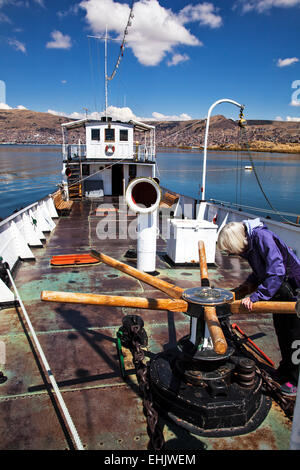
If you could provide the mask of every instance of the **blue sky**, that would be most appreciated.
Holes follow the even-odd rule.
[[[140,119],[193,119],[204,118],[210,105],[216,100],[229,97],[246,105],[245,116],[249,119],[267,119],[300,120],[300,0],[222,0],[205,2],[170,0],[138,0],[133,3],[132,25],[128,27],[124,54],[114,79],[109,82],[108,105],[122,117],[134,116]],[[6,84],[6,99],[0,108],[24,107],[38,111],[59,113],[73,117],[83,117],[86,107],[92,116],[104,110],[104,44],[103,40],[89,39],[88,35],[104,35],[106,25],[110,37],[120,40],[108,43],[108,75],[112,73],[120,51],[120,47],[132,4],[131,0],[0,0],[0,80]],[[215,112],[237,119],[238,110],[229,105],[220,105]],[[3,83],[0,89],[0,100],[4,101]]]

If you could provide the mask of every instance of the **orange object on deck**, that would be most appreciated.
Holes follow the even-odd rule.
[[[89,254],[71,254],[67,255],[63,255],[53,256],[50,263],[53,266],[64,266],[85,265],[98,264],[99,260]]]
[[[232,326],[232,328],[237,330],[245,339],[247,341],[253,346],[256,350],[268,363],[272,365],[272,367],[275,367],[275,363],[256,345],[241,328],[235,323],[233,323]]]

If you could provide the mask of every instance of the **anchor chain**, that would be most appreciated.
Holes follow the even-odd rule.
[[[255,371],[260,378],[261,378],[264,389],[265,392],[275,400],[284,412],[289,419],[293,419],[293,414],[294,406],[295,402],[293,398],[289,397],[285,397],[282,393],[280,387],[277,383],[260,365],[261,363],[251,351],[244,347],[243,342],[240,337],[236,334],[228,324],[225,324],[227,331],[237,348],[242,351],[244,355],[250,358],[255,361],[256,366]]]
[[[145,354],[141,346],[146,346],[148,341],[147,335],[143,327],[144,325],[142,318],[136,315],[129,315],[123,318],[123,326],[118,330],[122,332],[121,341],[122,345],[130,350],[133,358],[133,363],[135,367],[140,392],[143,398],[143,407],[147,422],[147,432],[150,439],[150,444],[153,450],[158,451],[163,449],[165,443],[163,434],[158,423],[159,417],[157,412],[154,407],[149,377],[149,365],[144,363]]]
[[[266,371],[257,367],[256,370],[257,374],[261,377],[265,389],[269,394],[279,405],[285,413],[288,418],[291,419],[293,418],[294,405],[295,403],[293,399],[288,397],[284,397],[281,391],[279,386],[269,375]]]

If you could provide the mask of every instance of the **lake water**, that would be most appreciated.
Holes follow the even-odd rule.
[[[253,165],[247,152],[226,152],[220,151],[216,152],[210,151],[207,156],[206,199],[212,199],[229,202],[236,203],[238,207],[247,206],[269,210],[270,207],[263,194],[257,181],[254,171],[245,170],[245,166]],[[287,218],[295,222],[295,216],[300,215],[300,155],[254,152],[251,153],[258,179],[264,192],[274,209],[296,215]],[[159,153],[158,160],[161,185],[180,193],[200,198],[200,190],[202,183],[202,173],[203,153],[174,151]],[[271,214],[272,218],[279,220],[278,216]],[[268,214],[263,212],[258,215],[265,216]]]
[[[42,198],[56,189],[56,185],[62,180],[61,169],[61,151],[60,147],[33,146],[6,146],[0,146],[0,217],[4,218],[11,214],[14,210],[24,207]]]
[[[0,217],[5,218],[15,210],[28,205],[54,191],[61,180],[61,146],[0,146]],[[234,202],[235,204],[270,209],[259,187],[253,171],[245,170],[245,166],[252,164],[247,153],[239,152],[212,152],[208,152],[207,163],[206,198]],[[300,155],[261,153],[252,153],[256,171],[263,189],[274,208],[280,211],[295,214],[290,220],[295,221],[295,216],[300,214]],[[158,152],[157,159],[161,185],[174,191],[198,198],[202,179],[202,170],[203,152],[175,150],[171,150]]]

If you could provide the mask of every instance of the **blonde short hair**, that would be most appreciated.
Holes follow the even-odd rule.
[[[218,238],[217,245],[220,250],[225,250],[232,254],[240,254],[244,252],[248,245],[248,241],[247,238],[244,224],[241,222],[230,222],[223,227],[219,234]]]

